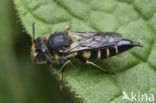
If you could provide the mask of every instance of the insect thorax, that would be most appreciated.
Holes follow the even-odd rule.
[[[48,41],[50,51],[58,51],[65,48],[70,46],[71,42],[71,41],[70,37],[69,37],[67,32],[57,32],[49,36]]]

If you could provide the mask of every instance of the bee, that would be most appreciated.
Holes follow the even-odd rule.
[[[110,57],[128,50],[133,47],[137,46],[142,47],[141,43],[130,41],[132,40],[124,39],[122,38],[121,34],[112,32],[70,32],[69,30],[70,28],[68,24],[67,28],[67,32],[56,32],[46,37],[40,37],[36,39],[35,38],[35,25],[34,23],[32,24],[33,36],[31,52],[31,56],[33,63],[38,64],[40,64],[47,63],[49,66],[55,64],[63,64],[61,69],[60,78],[60,90],[62,89],[63,75],[63,74],[65,70],[71,63],[71,58],[77,58],[81,61],[86,64],[89,64],[93,66],[97,69],[107,73],[110,73],[101,67],[90,61],[90,60],[97,59],[104,59]]]

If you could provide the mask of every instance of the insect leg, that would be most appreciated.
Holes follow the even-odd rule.
[[[60,80],[60,91],[62,91],[62,87],[63,79],[63,74],[65,70],[71,63],[70,59],[69,61],[68,59],[63,65],[61,69]]]
[[[70,27],[72,23],[72,22],[71,20],[67,26],[66,24],[66,31],[69,32],[70,31]]]
[[[97,69],[105,73],[107,73],[114,74],[112,73],[101,68],[101,67],[94,63],[90,61],[83,58],[84,57],[79,57],[80,60],[86,64],[89,64],[93,66]]]
[[[101,68],[101,67],[94,63],[90,61],[86,60],[85,63],[88,64],[92,65],[93,66],[97,69],[101,71],[107,73],[111,73],[107,71]]]

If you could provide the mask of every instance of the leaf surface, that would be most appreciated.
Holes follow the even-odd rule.
[[[72,20],[71,31],[82,31],[91,32],[93,31],[98,32],[117,32],[123,34],[124,38],[132,40],[139,42],[143,45],[143,48],[134,48],[129,51],[113,57],[103,60],[99,60],[93,61],[105,69],[115,73],[114,75],[102,73],[88,65],[83,64],[77,60],[73,60],[73,65],[68,68],[65,72],[65,77],[66,87],[70,88],[76,98],[74,98],[83,101],[81,102],[96,103],[130,103],[133,101],[122,99],[123,95],[123,92],[127,93],[129,97],[132,91],[137,94],[138,92],[142,94],[145,93],[156,95],[156,43],[155,39],[156,33],[156,0],[92,0],[31,0],[14,0],[17,9],[22,22],[28,33],[32,37],[32,22],[36,22],[36,38],[39,37],[47,36],[57,31],[65,31],[65,26]],[[54,72],[58,75],[60,70],[60,65]]]

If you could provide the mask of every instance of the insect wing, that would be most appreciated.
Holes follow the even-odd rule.
[[[122,39],[121,35],[120,35],[116,33],[107,32],[105,33],[98,33],[93,36],[93,37],[81,39],[80,42],[81,46],[83,46],[93,48],[107,47],[108,46],[114,45],[119,41]]]
[[[90,33],[81,32],[77,33],[73,32],[71,33],[73,36],[77,36],[78,39],[77,42],[72,43],[69,48],[68,48],[64,50],[60,50],[60,52],[65,53],[70,53],[78,51],[86,50],[95,49],[107,47],[111,46],[116,45],[117,42],[121,40],[122,40],[122,36],[120,34],[111,32],[106,32],[98,33],[88,32]]]

